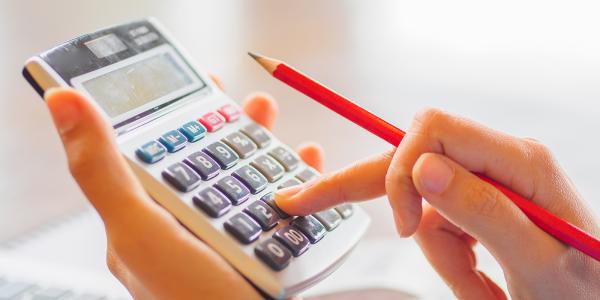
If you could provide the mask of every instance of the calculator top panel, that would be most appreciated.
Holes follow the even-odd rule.
[[[52,69],[52,74],[62,82],[77,89],[91,99],[110,121],[118,133],[134,128],[172,110],[190,99],[191,95],[209,90],[209,86],[196,71],[179,49],[159,26],[149,19],[137,21],[100,30],[96,32],[83,35],[44,52],[38,56],[46,67]]]

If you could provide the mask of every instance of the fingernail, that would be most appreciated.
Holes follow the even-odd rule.
[[[441,194],[446,190],[454,175],[454,169],[443,159],[436,155],[431,155],[421,163],[419,175],[421,184],[427,193],[432,194]]]
[[[58,131],[61,135],[73,129],[77,125],[80,120],[81,110],[77,102],[74,97],[60,97],[60,90],[52,88],[45,92],[44,97],[52,116],[53,120]]]

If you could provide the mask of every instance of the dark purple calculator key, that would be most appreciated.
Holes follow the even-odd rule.
[[[188,165],[195,171],[199,174],[202,180],[208,180],[217,176],[221,169],[218,163],[207,154],[203,152],[199,151],[188,156],[184,161]]]
[[[244,210],[244,212],[251,216],[261,227],[265,231],[269,230],[277,225],[279,219],[278,213],[273,210],[269,205],[262,201],[258,200],[248,205]]]
[[[231,202],[227,198],[227,197],[213,187],[209,187],[201,191],[193,197],[193,201],[195,205],[204,211],[205,213],[214,218],[220,217],[229,211],[231,207]]]
[[[190,167],[183,163],[177,162],[166,169],[162,172],[162,176],[174,187],[178,190],[182,192],[186,192],[190,191],[199,185],[200,181],[200,178]]]
[[[328,209],[323,211],[313,214],[313,215],[320,223],[324,225],[327,230],[327,231],[331,231],[336,228],[340,224],[342,220],[342,216],[334,209]]]
[[[309,247],[310,243],[307,237],[298,229],[292,226],[288,225],[281,229],[276,232],[273,237],[278,241],[287,247],[292,253],[296,257],[304,253]]]
[[[250,190],[253,195],[265,189],[268,183],[267,179],[259,172],[251,166],[244,166],[233,173],[234,178],[235,177],[247,186]]]
[[[284,166],[285,170],[289,172],[290,171],[295,169],[299,165],[300,161],[296,154],[292,152],[286,148],[282,146],[278,146],[269,152],[269,155],[276,159],[280,164]]]
[[[317,219],[312,216],[306,216],[302,217],[299,217],[293,220],[290,224],[302,231],[308,238],[312,244],[318,242],[326,233],[326,229]]]
[[[252,242],[257,239],[262,231],[260,225],[247,215],[243,213],[238,213],[232,217],[224,223],[224,228],[241,242],[241,243],[248,244]]]
[[[274,199],[274,193],[270,192],[261,197],[261,201],[262,201],[268,204],[271,208],[277,212],[280,218],[285,219],[289,218],[290,216],[278,207]]]
[[[239,157],[230,147],[219,141],[209,145],[203,150],[205,152],[213,158],[220,165],[222,169],[228,169],[235,165],[239,161]]]
[[[225,176],[216,183],[215,187],[224,194],[225,194],[234,205],[238,205],[246,201],[250,197],[250,192],[248,188],[243,184],[235,178],[231,176]]]
[[[292,255],[292,254],[287,248],[277,241],[272,238],[268,238],[257,245],[255,249],[255,253],[257,257],[258,257],[275,271],[279,271],[285,268],[289,265]]]

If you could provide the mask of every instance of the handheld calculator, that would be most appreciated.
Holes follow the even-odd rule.
[[[303,163],[296,154],[262,127],[249,119],[232,100],[220,91],[204,72],[194,66],[189,56],[153,18],[111,27],[78,37],[29,59],[23,70],[23,75],[41,96],[50,87],[70,86],[84,94],[113,125],[120,150],[149,194],[192,232],[216,251],[244,276],[267,295],[279,299],[294,295],[323,279],[337,268],[363,235],[370,219],[360,208],[346,204],[304,217],[289,216],[277,207],[272,196],[275,190],[308,181],[319,176],[317,172]]]

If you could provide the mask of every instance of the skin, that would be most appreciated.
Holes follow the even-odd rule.
[[[262,299],[255,289],[222,258],[204,243],[193,235],[147,194],[118,150],[112,128],[82,95],[71,89],[53,89],[46,92],[45,99],[65,149],[70,170],[83,192],[100,215],[104,223],[108,242],[107,261],[110,270],[127,288],[135,299],[198,299],[199,295],[204,299]],[[269,129],[273,126],[277,112],[276,102],[269,96],[262,93],[255,93],[246,99],[242,108],[253,120]],[[298,148],[299,155],[308,164],[320,170],[322,165],[322,151],[317,145],[309,143]],[[216,84],[222,87],[221,82],[215,79]]]
[[[436,109],[425,109],[415,117],[410,129],[399,147],[324,176],[319,180],[280,191],[276,195],[276,201],[283,210],[293,215],[306,215],[345,202],[361,201],[387,195],[399,234],[404,237],[413,235],[430,263],[459,299],[506,299],[508,295],[478,269],[473,248],[478,241],[491,252],[504,272],[510,295],[513,299],[600,299],[600,263],[551,237],[533,224],[510,200],[497,190],[471,173],[475,172],[484,174],[596,237],[600,236],[600,227],[571,182],[545,146],[534,140],[514,137],[485,127],[474,122]]]

